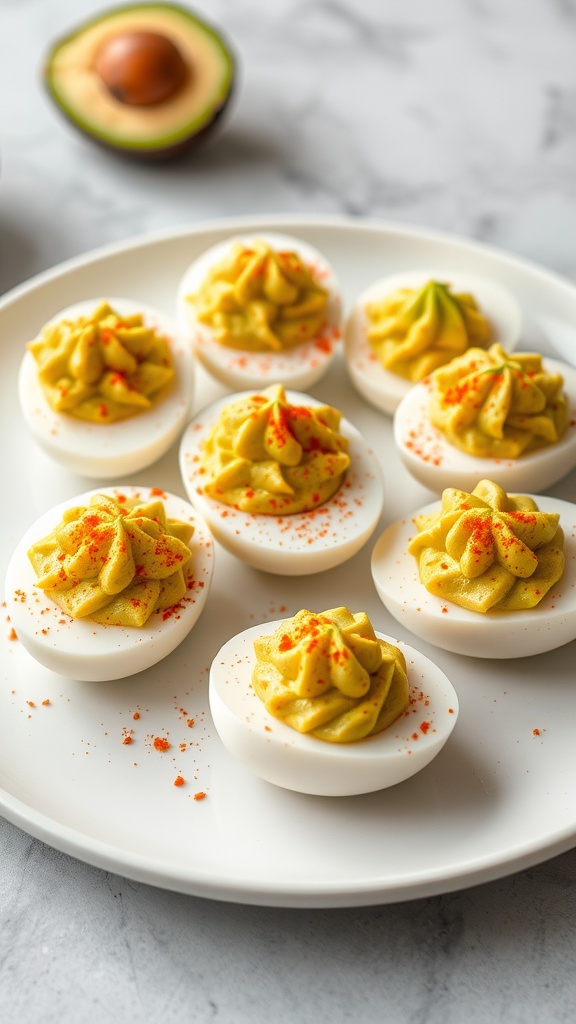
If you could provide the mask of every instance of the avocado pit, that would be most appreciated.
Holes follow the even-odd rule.
[[[95,70],[111,94],[120,102],[136,106],[150,106],[164,102],[173,97],[182,86],[189,72],[181,53],[173,41],[166,36],[156,32],[140,30],[122,32],[107,39],[98,51],[95,61]]]

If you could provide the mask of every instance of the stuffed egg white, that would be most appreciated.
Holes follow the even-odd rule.
[[[372,576],[379,596],[388,611],[413,634],[436,646],[455,653],[472,657],[501,659],[522,658],[546,652],[576,639],[576,505],[559,499],[540,495],[527,495],[534,500],[541,512],[559,514],[564,536],[565,569],[562,576],[536,606],[525,610],[501,611],[493,609],[484,613],[471,610],[429,592],[420,580],[417,560],[408,550],[410,542],[418,532],[414,520],[416,516],[429,514],[439,510],[440,502],[434,502],[418,510],[410,517],[396,521],[385,529],[374,546],[371,563]]]
[[[177,292],[178,321],[188,334],[197,357],[211,376],[232,390],[263,387],[280,380],[287,387],[302,389],[310,387],[324,375],[332,362],[342,335],[342,307],[341,288],[333,268],[319,251],[299,238],[277,233],[264,232],[260,234],[235,236],[213,246],[194,260],[182,277]],[[229,257],[235,246],[250,250],[261,244],[287,258],[293,253],[311,275],[316,285],[326,292],[325,310],[310,336],[306,330],[300,343],[282,347],[251,350],[248,344],[238,343],[238,347],[230,347],[218,341],[212,324],[201,321],[195,297],[211,272]]]
[[[214,658],[210,672],[209,690],[210,708],[217,731],[225,747],[246,768],[269,783],[302,793],[332,797],[349,796],[372,792],[396,785],[425,768],[441,750],[455,726],[458,714],[458,698],[449,680],[437,666],[414,648],[376,632],[376,636],[397,646],[405,656],[409,685],[409,705],[406,711],[386,729],[376,735],[351,743],[331,743],[297,731],[269,713],[251,685],[251,678],[255,660],[254,639],[273,632],[281,624],[277,621],[251,627],[228,641]]]
[[[179,497],[154,488],[127,486],[87,492],[60,504],[41,516],[26,532],[17,546],[8,565],[5,587],[6,603],[10,620],[18,638],[33,658],[47,668],[64,676],[81,680],[102,681],[125,677],[144,671],[171,653],[186,637],[197,621],[205,605],[213,575],[213,539],[202,519],[188,503]],[[153,612],[142,627],[101,624],[88,617],[75,618],[65,612],[37,584],[37,577],[28,554],[29,549],[51,533],[69,509],[88,506],[92,497],[103,494],[119,502],[133,499],[140,503],[161,501],[168,517],[189,525],[193,529],[188,545],[192,554],[184,569],[185,594],[174,606]]]
[[[543,491],[567,475],[576,465],[576,370],[558,361],[546,358],[543,362],[544,369],[551,373],[561,374],[564,380],[564,391],[568,400],[568,427],[557,442],[521,454],[518,458],[495,457],[482,457],[470,454],[452,444],[441,430],[431,423],[429,412],[431,385],[430,378],[413,386],[400,403],[394,415],[393,426],[394,440],[402,460],[411,475],[431,491],[439,493],[451,485],[470,492],[480,479],[490,479],[509,490],[535,492]]]
[[[49,331],[53,325],[89,320],[104,301],[121,317],[132,317],[141,313],[145,325],[168,342],[174,376],[158,393],[151,396],[149,407],[140,408],[133,415],[108,423],[103,420],[92,422],[64,411],[55,411],[50,404],[40,380],[37,362],[29,349],[21,362],[18,384],[19,400],[25,421],[36,441],[49,456],[68,469],[83,476],[107,479],[130,475],[157,461],[179,437],[189,417],[194,385],[194,360],[188,343],[175,323],[159,311],[126,298],[87,299],[65,308],[54,316],[43,329]],[[42,337],[41,331],[33,345]]]
[[[324,571],[342,563],[358,552],[372,535],[380,517],[383,501],[383,478],[377,457],[356,428],[344,418],[340,422],[340,431],[347,444],[350,463],[341,486],[331,498],[311,510],[280,515],[249,512],[218,500],[206,493],[206,478],[203,457],[206,443],[226,406],[254,395],[247,391],[220,399],[200,411],[185,430],[180,447],[180,471],[189,500],[203,517],[217,541],[234,556],[252,567],[280,575],[305,575]],[[303,393],[288,391],[285,396],[290,403],[312,408],[323,408],[323,403]]]
[[[437,268],[428,270],[409,270],[386,277],[370,285],[357,299],[347,319],[345,327],[345,354],[347,370],[354,386],[367,401],[388,415],[392,415],[406,394],[415,386],[412,381],[383,366],[368,338],[369,321],[366,307],[373,303],[378,303],[399,289],[419,289],[431,281],[443,282],[454,292],[471,294],[490,327],[492,338],[509,351],[517,345],[522,329],[522,314],[519,304],[508,290],[480,275],[448,271]]]

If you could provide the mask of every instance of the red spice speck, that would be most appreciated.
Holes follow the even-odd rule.
[[[427,721],[423,721],[420,725],[420,729],[425,735],[431,727],[431,723]]]
[[[194,794],[194,800],[196,801],[200,801],[206,798],[206,794],[204,791],[200,791]]]
[[[168,750],[171,745],[167,739],[163,737],[155,737],[153,743],[155,749],[162,752]]]
[[[191,728],[195,725],[195,720],[192,718],[191,718],[187,720],[187,725],[190,729]]]
[[[180,618],[179,613],[183,611],[185,607],[185,602],[181,602],[176,604],[175,604],[170,607],[165,609],[162,613],[162,620],[165,621],[173,617]]]
[[[533,731],[533,735],[536,736],[540,736],[541,734],[541,730],[537,728],[534,728]]]
[[[130,745],[132,742],[132,737],[128,734],[123,737],[122,741],[123,745]]]
[[[138,720],[140,719],[140,715],[139,712],[134,712],[133,717],[134,720]]]
[[[173,783],[175,787],[179,787],[183,786],[185,781],[183,777],[179,774],[174,781],[174,783]]]
[[[329,354],[332,350],[332,345],[328,339],[324,337],[318,338],[315,342],[315,347],[322,351]]]
[[[12,641],[18,639],[15,629],[12,627],[8,635],[8,639]]]

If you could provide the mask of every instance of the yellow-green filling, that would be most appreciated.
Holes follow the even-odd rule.
[[[453,445],[474,456],[516,458],[527,452],[554,444],[563,436],[567,429],[569,417],[568,401],[563,391],[563,377],[558,373],[549,373],[543,368],[541,355],[528,353],[508,355],[499,344],[494,344],[486,351],[474,347],[433,373],[431,383],[430,418]]]
[[[184,569],[193,555],[188,544],[194,531],[190,523],[168,518],[162,500],[143,502],[134,499],[116,500],[102,493],[91,498],[88,506],[78,506],[67,510],[53,531],[30,547],[28,555],[37,577],[36,586],[73,618],[88,618],[105,625],[143,626],[153,612],[170,609],[184,599],[187,588]]]
[[[438,367],[448,362],[471,346],[487,346],[491,336],[491,327],[471,294],[453,292],[448,284],[431,280],[419,289],[402,288],[393,291],[381,300],[368,303],[366,307],[368,341],[384,368],[412,382],[420,381]]]
[[[216,500],[248,512],[275,515],[282,515],[312,510],[325,502],[340,488],[350,461],[347,440],[339,431],[341,414],[330,406],[309,407],[289,404],[282,386],[275,385],[258,394],[244,398],[225,406],[218,422],[205,442],[202,457],[202,470],[205,475],[204,492]]]
[[[256,662],[252,677],[252,685],[269,713],[296,730],[333,743],[347,743],[357,741],[378,733],[389,727],[409,706],[409,687],[404,656],[399,649],[376,636],[366,613],[352,613],[343,606],[317,614],[304,609],[282,623],[272,635],[259,637],[254,643]]]
[[[533,499],[527,496],[508,495],[499,485],[484,479],[469,493],[451,487],[443,492],[441,506],[437,512],[416,516],[414,521],[419,533],[409,542],[408,550],[417,560],[421,582],[430,593],[470,610],[483,613],[493,610],[512,611],[534,608],[561,577],[564,570],[563,535],[558,514],[541,512]]]
[[[37,339],[29,343],[28,348],[37,363],[39,381],[50,405],[55,411],[98,424],[112,423],[148,410],[174,378],[175,372],[169,343],[155,328],[146,326],[141,313],[121,317],[108,303],[103,302],[88,316],[81,316],[74,320],[63,320],[46,325]]]
[[[264,242],[256,240],[249,248],[239,243],[232,246],[228,255],[210,270],[196,293],[187,297],[194,306],[197,319],[211,328],[215,340],[223,346],[248,351],[279,351],[299,345],[315,337],[326,322],[328,291],[319,284],[312,271],[293,250],[276,251]]]

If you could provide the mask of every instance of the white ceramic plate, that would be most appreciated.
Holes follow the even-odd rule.
[[[3,680],[0,695],[0,811],[14,823],[57,848],[87,862],[134,879],[191,894],[254,904],[312,907],[378,904],[454,890],[523,869],[576,844],[575,643],[538,657],[506,662],[462,658],[416,640],[381,604],[370,577],[370,543],[346,564],[314,577],[276,577],[245,567],[217,545],[213,583],[198,628],[160,665],[132,678],[110,683],[74,683],[42,669],[11,636],[6,620],[0,638]],[[278,790],[239,767],[221,745],[209,717],[208,674],[213,656],[231,636],[259,622],[286,617],[307,606],[319,611],[341,603],[368,613],[376,629],[418,648],[443,669],[458,693],[461,713],[446,747],[429,767],[395,788],[359,797],[319,798]],[[12,291],[0,304],[3,369],[0,385],[5,439],[0,451],[3,484],[2,575],[12,550],[27,527],[48,508],[85,489],[85,481],[49,460],[28,434],[18,408],[15,383],[24,345],[52,313],[86,294],[115,294],[121,279],[123,293],[173,315],[178,281],[191,261],[207,247],[236,232],[262,230],[290,231],[324,251],[342,282],[347,310],[370,281],[398,270],[435,263],[493,276],[517,294],[537,338],[539,320],[560,325],[565,334],[576,321],[576,289],[544,270],[479,245],[416,229],[341,219],[273,218],[221,222],[133,241],[73,260]],[[384,510],[378,530],[434,498],[403,467],[392,441],[390,421],[356,394],[340,357],[312,393],[335,406],[366,435],[381,460],[385,483]],[[150,471],[146,483],[184,496],[175,447]],[[225,390],[198,372],[196,408],[222,396]],[[549,490],[559,498],[576,501],[575,472]],[[157,736],[171,743],[164,753],[153,745]],[[532,348],[528,331],[521,347]]]

